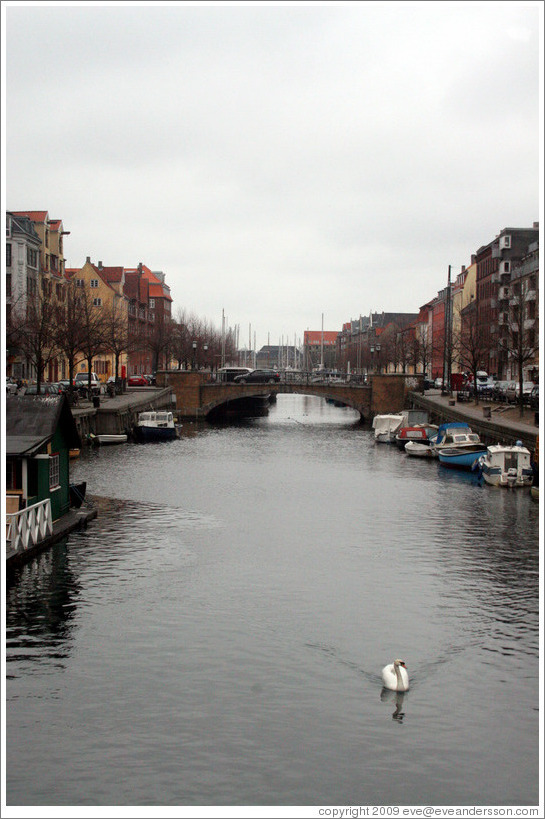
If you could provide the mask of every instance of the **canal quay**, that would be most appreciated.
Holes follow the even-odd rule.
[[[279,395],[266,416],[224,425],[184,422],[181,438],[166,443],[85,448],[71,470],[74,481],[86,481],[98,516],[17,571],[6,592],[6,799],[8,806],[259,806],[316,808],[334,805],[538,806],[539,802],[539,507],[527,488],[513,491],[479,485],[475,475],[442,468],[434,459],[409,458],[394,447],[374,444],[373,431],[353,409],[337,407],[315,396]],[[505,424],[518,436],[518,420],[479,406],[451,406],[449,396],[425,394],[437,412],[474,412],[474,422]],[[411,683],[406,694],[383,690],[380,669],[397,657],[406,661]],[[524,421],[529,437],[538,432],[533,415]]]

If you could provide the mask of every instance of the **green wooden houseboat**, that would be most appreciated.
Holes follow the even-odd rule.
[[[69,511],[70,501],[69,450],[81,447],[80,437],[65,395],[24,396],[8,396],[6,400],[6,432],[5,443],[6,465],[6,494],[12,510],[14,502],[18,497],[18,509],[24,509],[46,499],[50,500],[52,521],[57,520]]]

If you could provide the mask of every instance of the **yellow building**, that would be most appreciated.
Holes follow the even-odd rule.
[[[84,290],[90,309],[100,311],[103,320],[104,342],[102,348],[93,359],[93,370],[102,382],[106,382],[109,377],[115,374],[115,347],[119,353],[118,377],[127,372],[128,357],[127,346],[128,309],[129,301],[123,292],[125,271],[123,267],[104,267],[100,261],[96,266],[88,257],[82,269],[72,268],[66,270],[66,278]],[[80,358],[74,372],[87,371],[87,362]]]

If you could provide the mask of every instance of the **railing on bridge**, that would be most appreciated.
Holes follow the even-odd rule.
[[[37,544],[52,534],[53,530],[50,499],[48,498],[15,513],[6,513],[6,520],[7,525],[6,542],[16,551],[21,551]]]
[[[242,374],[233,378],[226,378],[220,373],[211,373],[207,383],[222,384],[233,383],[238,384],[245,383],[249,384],[270,383],[294,384],[307,385],[324,384],[354,385],[369,386],[369,381],[367,375],[348,373],[342,373],[337,371],[327,372],[319,372],[272,370],[268,376],[268,370],[258,368],[259,373],[266,371],[266,375],[256,377],[251,374]]]

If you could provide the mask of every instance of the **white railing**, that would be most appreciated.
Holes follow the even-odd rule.
[[[15,551],[21,551],[37,544],[52,534],[53,530],[50,499],[46,499],[15,513],[6,514],[7,524],[6,540]]]

